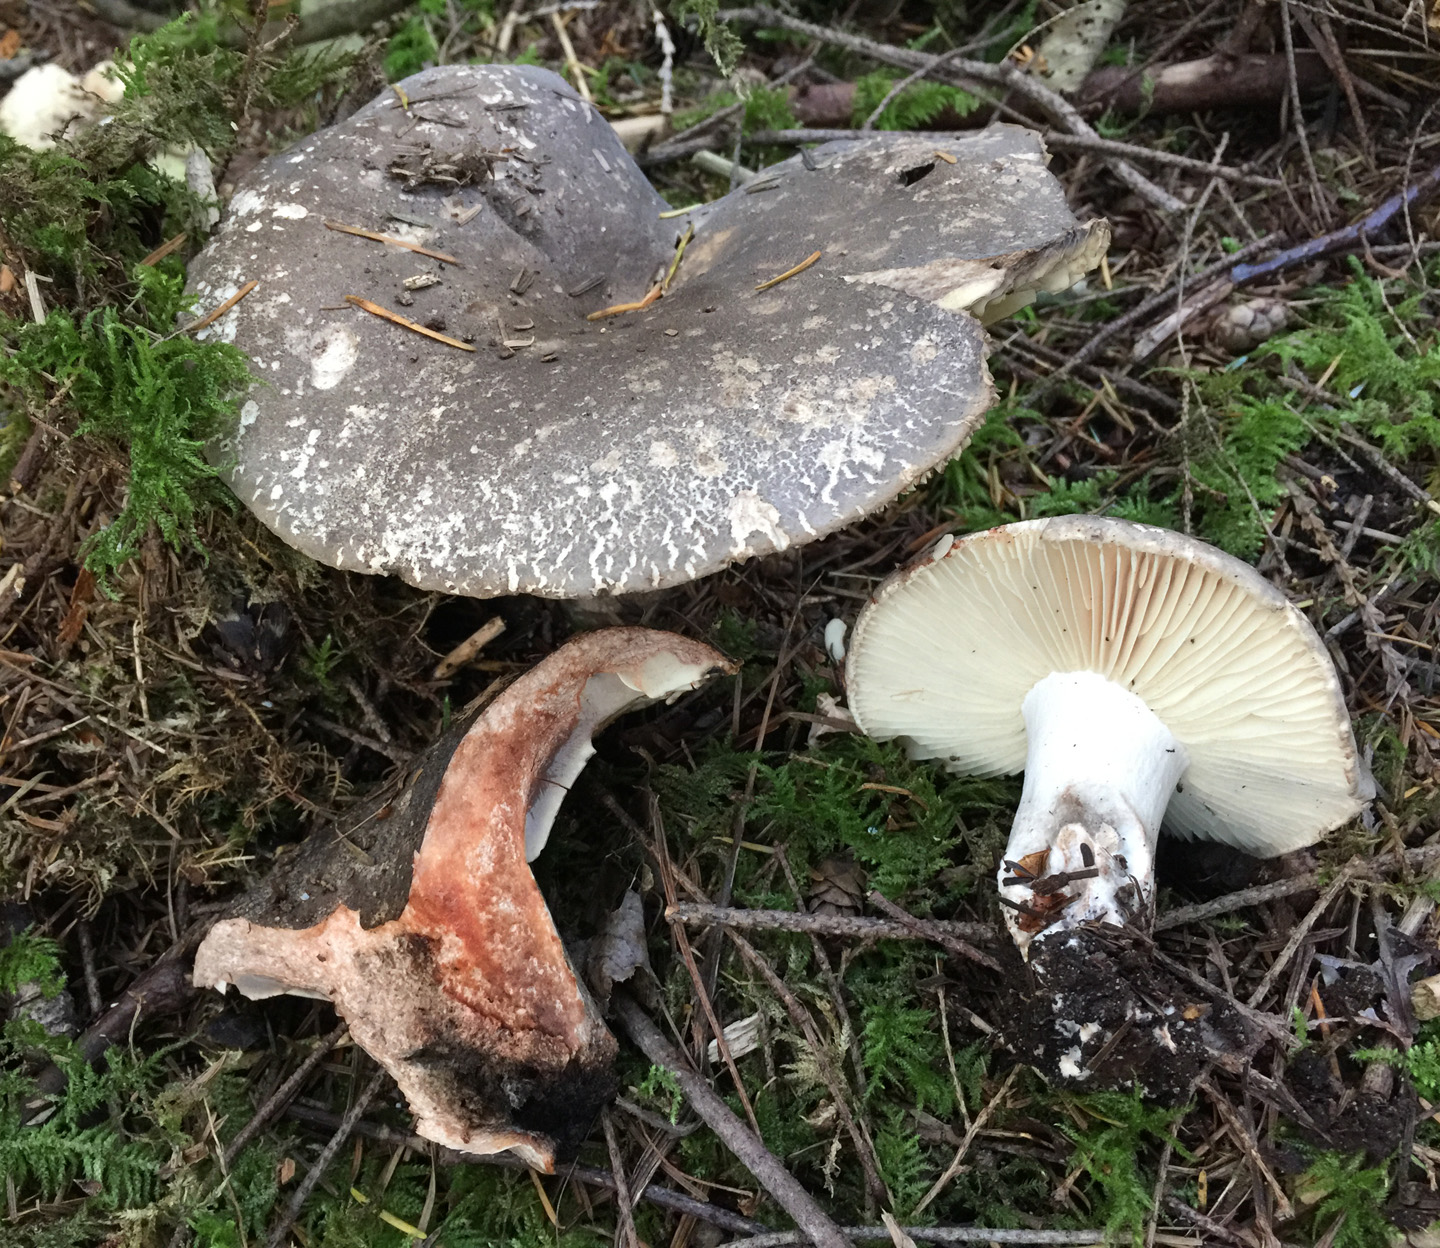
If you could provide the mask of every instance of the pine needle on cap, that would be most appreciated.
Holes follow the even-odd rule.
[[[373,315],[380,317],[409,330],[461,350],[475,352],[475,347],[429,328],[359,296],[345,295],[346,301]]]
[[[817,250],[803,261],[775,277],[759,284],[754,288],[757,292],[769,289],[791,278],[812,266],[821,258],[822,252]]]

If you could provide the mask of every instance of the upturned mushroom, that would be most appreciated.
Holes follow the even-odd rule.
[[[850,706],[861,729],[880,739],[902,738],[916,757],[940,758],[959,773],[994,775],[1025,772],[1022,795],[998,879],[1009,930],[1027,957],[1032,939],[1092,920],[1146,925],[1153,906],[1155,846],[1162,823],[1177,835],[1215,840],[1263,858],[1308,846],[1355,815],[1374,789],[1357,751],[1336,674],[1323,645],[1304,616],[1250,566],[1198,540],[1158,528],[1100,517],[1066,517],[1018,523],[938,543],[929,555],[886,581],[858,617],[846,665]]]
[[[1035,132],[1010,125],[939,139],[890,134],[826,146],[777,165],[726,197],[675,220],[606,121],[553,72],[526,66],[444,66],[406,79],[340,124],[266,160],[243,180],[215,237],[191,267],[191,289],[206,312],[249,292],[200,333],[234,342],[252,357],[257,377],[232,444],[215,450],[238,496],[286,540],[321,562],[478,597],[519,592],[567,598],[660,588],[830,533],[883,506],[958,453],[993,400],[981,323],[1047,290],[1062,289],[1098,263],[1109,236],[1104,221],[1076,222]]]
[[[459,1151],[482,1154],[511,1150],[542,1171],[576,1148],[614,1088],[610,1068],[617,1047],[569,960],[527,863],[543,848],[561,799],[593,751],[591,735],[624,710],[675,697],[732,666],[711,648],[670,634],[628,627],[581,635],[519,678],[474,718],[430,749],[399,794],[376,798],[343,830],[318,833],[279,863],[267,880],[210,930],[195,956],[194,983],[259,999],[285,993],[329,999],[348,1024],[352,1037],[394,1077],[416,1116],[418,1134]]]

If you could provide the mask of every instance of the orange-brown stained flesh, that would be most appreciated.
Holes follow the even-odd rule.
[[[556,1146],[582,1137],[610,1090],[609,1068],[617,1048],[571,965],[525,858],[526,814],[538,795],[548,766],[580,726],[587,681],[608,672],[639,688],[631,705],[653,700],[656,667],[679,672],[685,689],[730,665],[710,648],[669,634],[640,629],[614,629],[580,636],[502,692],[464,737],[447,766],[415,858],[409,898],[399,917],[366,931],[355,912],[342,904],[312,928],[284,930],[235,919],[218,922],[196,954],[195,981],[204,987],[233,983],[254,998],[287,991],[327,997],[349,1024],[353,1038],[393,1075],[417,1116],[417,1133],[453,1148],[481,1154],[512,1148],[540,1169],[552,1170]]]

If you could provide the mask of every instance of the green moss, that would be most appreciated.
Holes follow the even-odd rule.
[[[974,95],[955,87],[922,80],[904,88],[887,106],[875,123],[875,130],[910,130],[923,128],[948,110],[961,117],[967,116],[981,105]],[[862,125],[891,89],[904,75],[895,70],[881,69],[857,79],[852,111],[853,123],[857,126]]]
[[[130,474],[121,514],[94,539],[87,552],[87,565],[103,580],[134,555],[153,524],[171,546],[199,545],[195,517],[204,506],[231,503],[215,469],[204,459],[205,442],[225,432],[238,412],[239,397],[250,380],[246,357],[234,347],[220,342],[197,343],[185,335],[165,332],[183,306],[183,275],[136,266],[138,324],[111,306],[89,313],[78,321],[66,312],[53,312],[43,324],[0,321],[0,337],[11,344],[13,354],[0,356],[0,382],[8,383],[38,410],[47,404],[46,390],[54,386],[79,416],[76,435],[107,439],[128,453]]]

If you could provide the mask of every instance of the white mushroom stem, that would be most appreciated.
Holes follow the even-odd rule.
[[[1095,919],[1121,924],[1153,898],[1155,845],[1166,806],[1189,761],[1183,746],[1139,697],[1095,672],[1079,671],[1050,674],[1032,687],[1021,705],[1027,729],[1027,758],[1022,796],[1004,859],[1031,867],[1033,878],[1003,865],[999,873],[1001,897],[1025,909],[1006,908],[1006,923],[1024,955],[1033,938]],[[1057,895],[1070,899],[1063,909],[1055,909],[1057,894],[1036,893],[1031,885],[1038,879],[1095,868],[1099,875],[1070,882]],[[1045,924],[1033,915],[1037,912],[1054,920]]]

